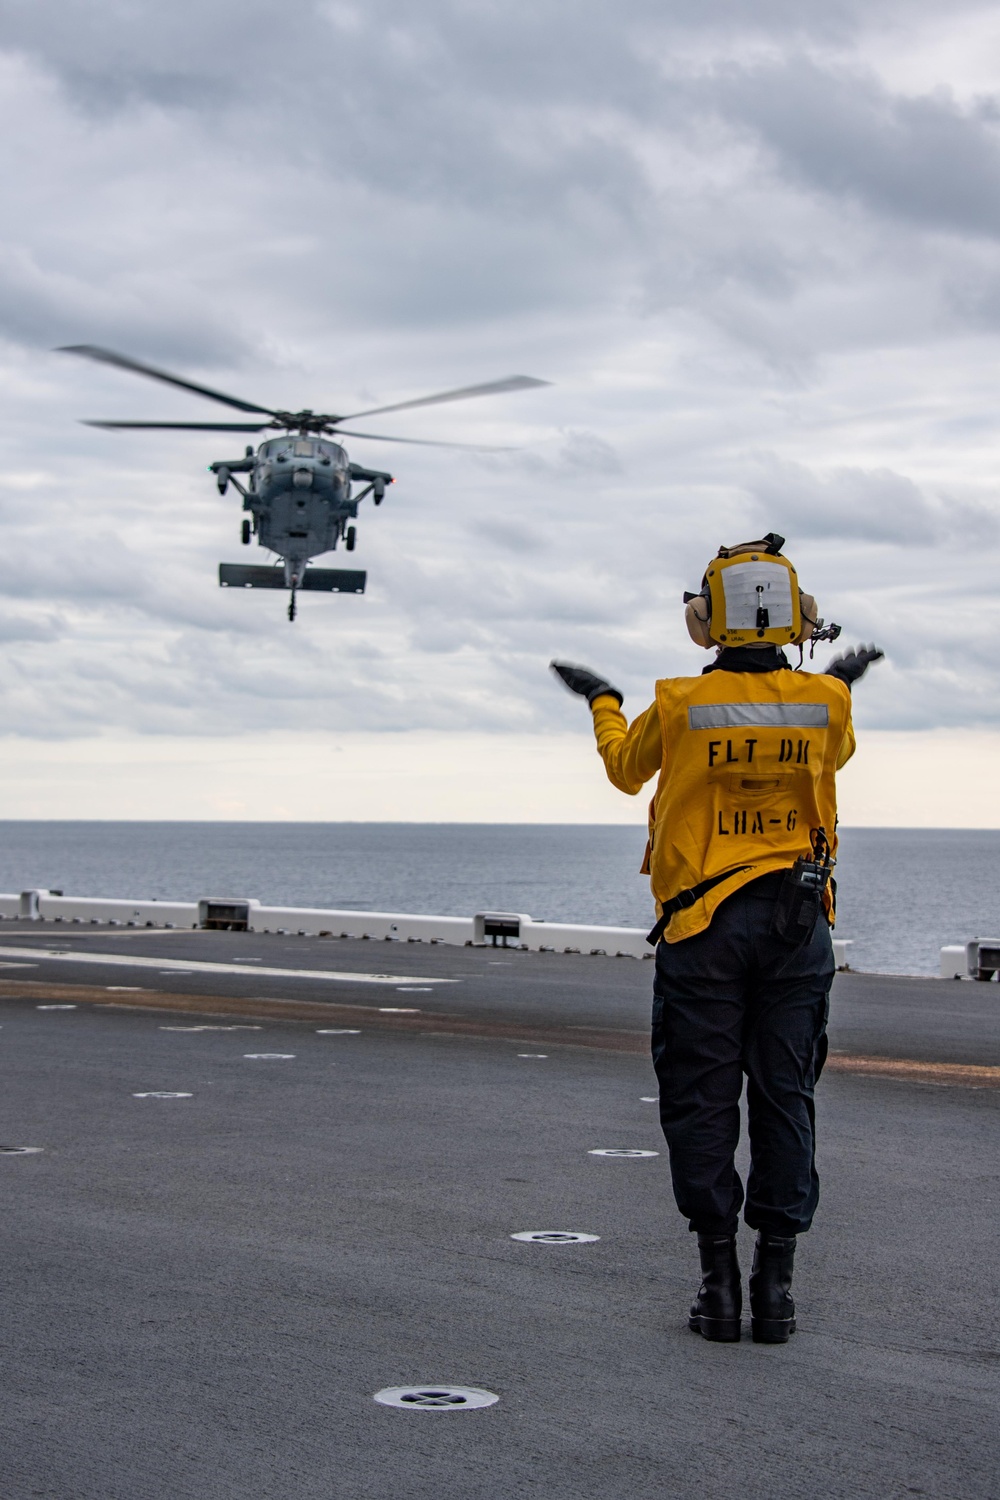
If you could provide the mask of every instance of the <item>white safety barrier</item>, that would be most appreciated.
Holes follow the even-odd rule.
[[[967,947],[966,943],[958,945],[948,945],[941,948],[940,953],[940,977],[950,979],[956,978],[961,979],[969,977]]]
[[[473,942],[473,918],[326,909],[307,909],[266,906],[253,902],[250,909],[248,927],[253,931],[363,938],[381,940],[419,941],[462,945]]]
[[[40,920],[161,927],[198,927],[198,902],[186,902],[69,897],[45,890],[29,890],[16,895],[0,894],[0,917],[15,917]]]
[[[965,943],[943,946],[940,951],[940,974],[942,978],[988,980],[1000,969],[1000,938],[975,938]]]
[[[133,927],[226,928],[266,933],[481,946],[498,943],[535,951],[646,959],[653,957],[644,929],[537,921],[523,913],[483,912],[467,917],[357,911],[348,909],[296,908],[263,905],[254,898],[206,898],[192,902],[156,900],[133,901],[69,896],[44,890],[30,890],[17,895],[0,894],[0,917]],[[837,968],[846,968],[849,940],[834,938],[833,943]]]

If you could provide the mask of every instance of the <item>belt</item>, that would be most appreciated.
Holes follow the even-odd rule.
[[[749,869],[749,864],[732,868],[700,882],[692,887],[682,891],[668,901],[663,903],[661,916],[647,936],[646,942],[655,947],[662,937],[673,916],[679,911],[691,907],[712,889],[734,875]]]

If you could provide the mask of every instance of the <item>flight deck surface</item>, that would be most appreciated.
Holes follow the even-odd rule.
[[[830,1028],[835,1061],[817,1092],[822,1200],[814,1232],[801,1240],[796,1276],[800,1329],[786,1347],[708,1345],[685,1327],[697,1278],[695,1245],[673,1205],[646,1050],[651,961],[229,933],[166,932],[2,923],[0,1005],[4,1143],[43,1148],[36,1155],[0,1155],[7,1230],[0,1491],[5,1499],[128,1500],[163,1496],[255,1500],[474,1500],[542,1494],[549,1500],[775,1497],[997,1496],[1000,1353],[994,1238],[999,1203],[1000,1007],[996,985],[844,974],[836,979]],[[398,1410],[375,1404],[379,1389],[481,1386],[500,1398],[484,1410]],[[529,1243],[510,1236],[537,1229],[598,1235],[586,1243]],[[743,1230],[740,1255],[747,1270],[753,1237]],[[660,1153],[633,1157],[593,1155],[607,1149]]]

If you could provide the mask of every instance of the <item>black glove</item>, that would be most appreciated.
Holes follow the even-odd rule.
[[[616,698],[620,707],[624,695],[602,678],[585,668],[568,663],[553,661],[549,665],[572,692],[586,697],[589,704],[593,703],[596,698],[603,695],[609,695]]]
[[[824,675],[829,675],[843,682],[850,690],[853,683],[859,680],[865,673],[870,665],[884,657],[884,652],[873,645],[866,646],[860,645],[856,651],[851,649],[835,659],[826,667]]]

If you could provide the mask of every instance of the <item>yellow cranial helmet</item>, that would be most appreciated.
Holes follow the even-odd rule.
[[[684,593],[686,625],[693,641],[708,649],[714,645],[730,647],[770,644],[780,647],[801,644],[810,637],[818,622],[814,597],[801,593],[793,564],[780,553],[785,539],[772,532],[760,540],[720,548],[717,556],[707,567],[699,594]]]

